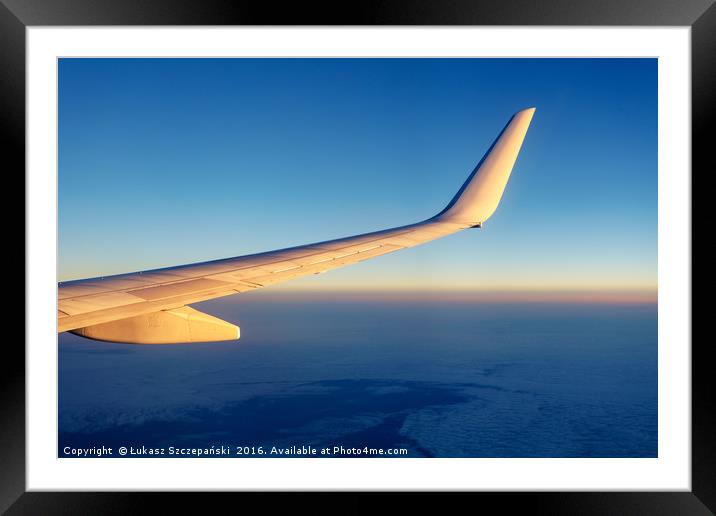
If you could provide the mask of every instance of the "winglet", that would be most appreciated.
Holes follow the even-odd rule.
[[[500,200],[522,145],[525,136],[536,108],[528,108],[516,113],[510,120],[475,168],[461,188],[445,209],[433,218],[435,219],[468,224],[472,226],[479,226],[495,212]]]

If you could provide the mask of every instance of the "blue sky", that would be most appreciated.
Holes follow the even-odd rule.
[[[60,59],[59,72],[59,281],[235,256],[324,240],[420,221],[444,208],[514,111],[533,105],[538,109],[499,209],[483,227],[323,275],[299,280],[275,288],[325,290],[380,289],[445,289],[500,291],[655,291],[657,272],[657,61],[653,59]]]

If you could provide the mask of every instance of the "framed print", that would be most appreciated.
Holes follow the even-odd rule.
[[[498,504],[528,504],[552,513],[628,512],[635,506],[655,514],[706,513],[714,508],[713,433],[705,344],[691,339],[691,168],[703,166],[713,84],[715,8],[708,2],[590,6],[585,3],[557,12],[516,2],[508,12],[472,2],[420,9],[409,2],[367,7],[352,20],[329,10],[273,13],[222,3],[177,3],[170,14],[157,5],[87,5],[79,1],[61,6],[7,2],[2,12],[9,153],[26,172],[26,347],[8,362],[18,373],[7,376],[4,505],[10,514],[53,511],[47,507],[133,507],[139,494],[89,494],[104,491],[423,491],[528,492],[518,499],[496,494]]]

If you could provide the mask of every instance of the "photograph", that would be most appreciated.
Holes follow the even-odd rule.
[[[381,458],[659,458],[658,175],[659,59],[651,57],[515,58],[413,57],[61,57],[57,58],[57,457],[72,459],[120,458]]]

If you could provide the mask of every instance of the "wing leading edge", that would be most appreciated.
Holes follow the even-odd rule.
[[[510,120],[446,208],[433,217],[418,223],[381,231],[264,253],[120,275],[59,283],[58,288],[58,332],[71,331],[80,335],[106,341],[150,344],[231,340],[238,338],[239,328],[186,306],[193,303],[252,290],[302,276],[319,273],[417,245],[472,227],[480,227],[496,210],[518,155],[535,110],[530,108],[516,113]]]

